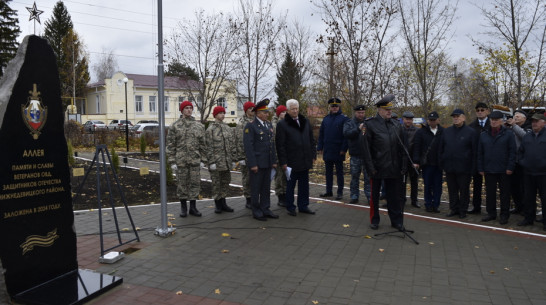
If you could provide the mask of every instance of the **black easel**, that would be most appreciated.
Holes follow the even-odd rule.
[[[96,145],[96,151],[93,160],[80,185],[73,200],[74,201],[77,199],[93,166],[96,162],[97,166],[96,171],[97,193],[99,220],[100,239],[101,249],[101,257],[104,256],[105,252],[134,241],[140,241],[138,234],[133,221],[123,192],[109,153],[105,144]],[[100,185],[101,167],[106,176],[106,181],[109,194],[109,200],[114,218],[119,244],[108,249],[104,249],[102,221],[102,215],[101,192]],[[135,238],[122,243],[122,241],[117,216],[113,198],[112,191],[108,169],[108,164],[109,164],[116,182],[118,190],[132,227],[135,234]],[[102,157],[102,162],[98,161],[99,153]],[[108,159],[108,163],[106,163],[105,154]]]

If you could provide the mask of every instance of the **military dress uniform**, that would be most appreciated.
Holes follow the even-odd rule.
[[[248,164],[246,162],[246,158],[243,137],[244,139],[244,129],[246,125],[255,119],[247,116],[248,115],[243,115],[238,121],[237,125],[234,129],[234,141],[236,146],[235,149],[235,156],[238,162],[245,161],[245,165],[239,163],[242,176],[243,194],[246,199],[248,208],[250,205],[250,200],[251,196]]]
[[[182,211],[181,216],[185,218],[186,200],[190,200],[190,215],[201,216],[195,207],[200,191],[200,164],[206,162],[205,135],[205,130],[203,125],[192,117],[187,118],[181,117],[170,126],[166,141],[166,152],[169,164],[176,164],[177,168],[177,195],[181,201],[182,207]]]

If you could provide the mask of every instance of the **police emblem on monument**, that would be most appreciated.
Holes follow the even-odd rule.
[[[25,125],[29,128],[30,132],[36,141],[41,133],[41,130],[45,125],[47,118],[47,107],[42,106],[41,101],[40,94],[37,90],[37,85],[33,83],[33,90],[28,92],[31,94],[26,104],[21,106],[21,111]]]

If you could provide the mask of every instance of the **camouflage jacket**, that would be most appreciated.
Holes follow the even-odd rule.
[[[207,150],[208,165],[216,164],[216,169],[223,171],[231,169],[231,163],[238,161],[235,157],[235,144],[233,140],[234,135],[231,127],[224,123],[215,122],[211,123],[206,131],[206,135],[205,139]]]
[[[234,129],[234,134],[235,144],[236,148],[235,157],[237,161],[243,160],[247,159],[245,154],[243,138],[244,134],[244,129],[247,123],[254,121],[252,120],[254,119],[249,117],[245,115],[239,119],[237,125]]]
[[[275,115],[274,114],[271,120],[271,123],[273,127],[274,134],[276,134],[276,128],[279,121],[279,118]]]
[[[202,162],[206,163],[205,129],[203,125],[192,117],[188,118],[181,117],[170,126],[166,141],[166,153],[169,164],[175,164],[179,167],[188,166],[194,166],[198,165]]]

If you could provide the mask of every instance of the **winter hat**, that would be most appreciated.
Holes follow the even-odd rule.
[[[225,108],[221,106],[216,106],[213,110],[213,117],[216,117],[216,115],[223,112],[224,113],[226,112]]]
[[[180,112],[182,112],[185,107],[187,106],[191,106],[193,110],[193,104],[189,101],[185,101],[181,103],[179,107]]]
[[[286,106],[282,105],[279,105],[276,109],[276,114],[278,118],[282,112],[287,111],[287,110]]]
[[[249,108],[251,108],[255,107],[255,104],[250,101],[246,101],[248,102],[244,103],[243,107],[244,109],[245,114]]]

